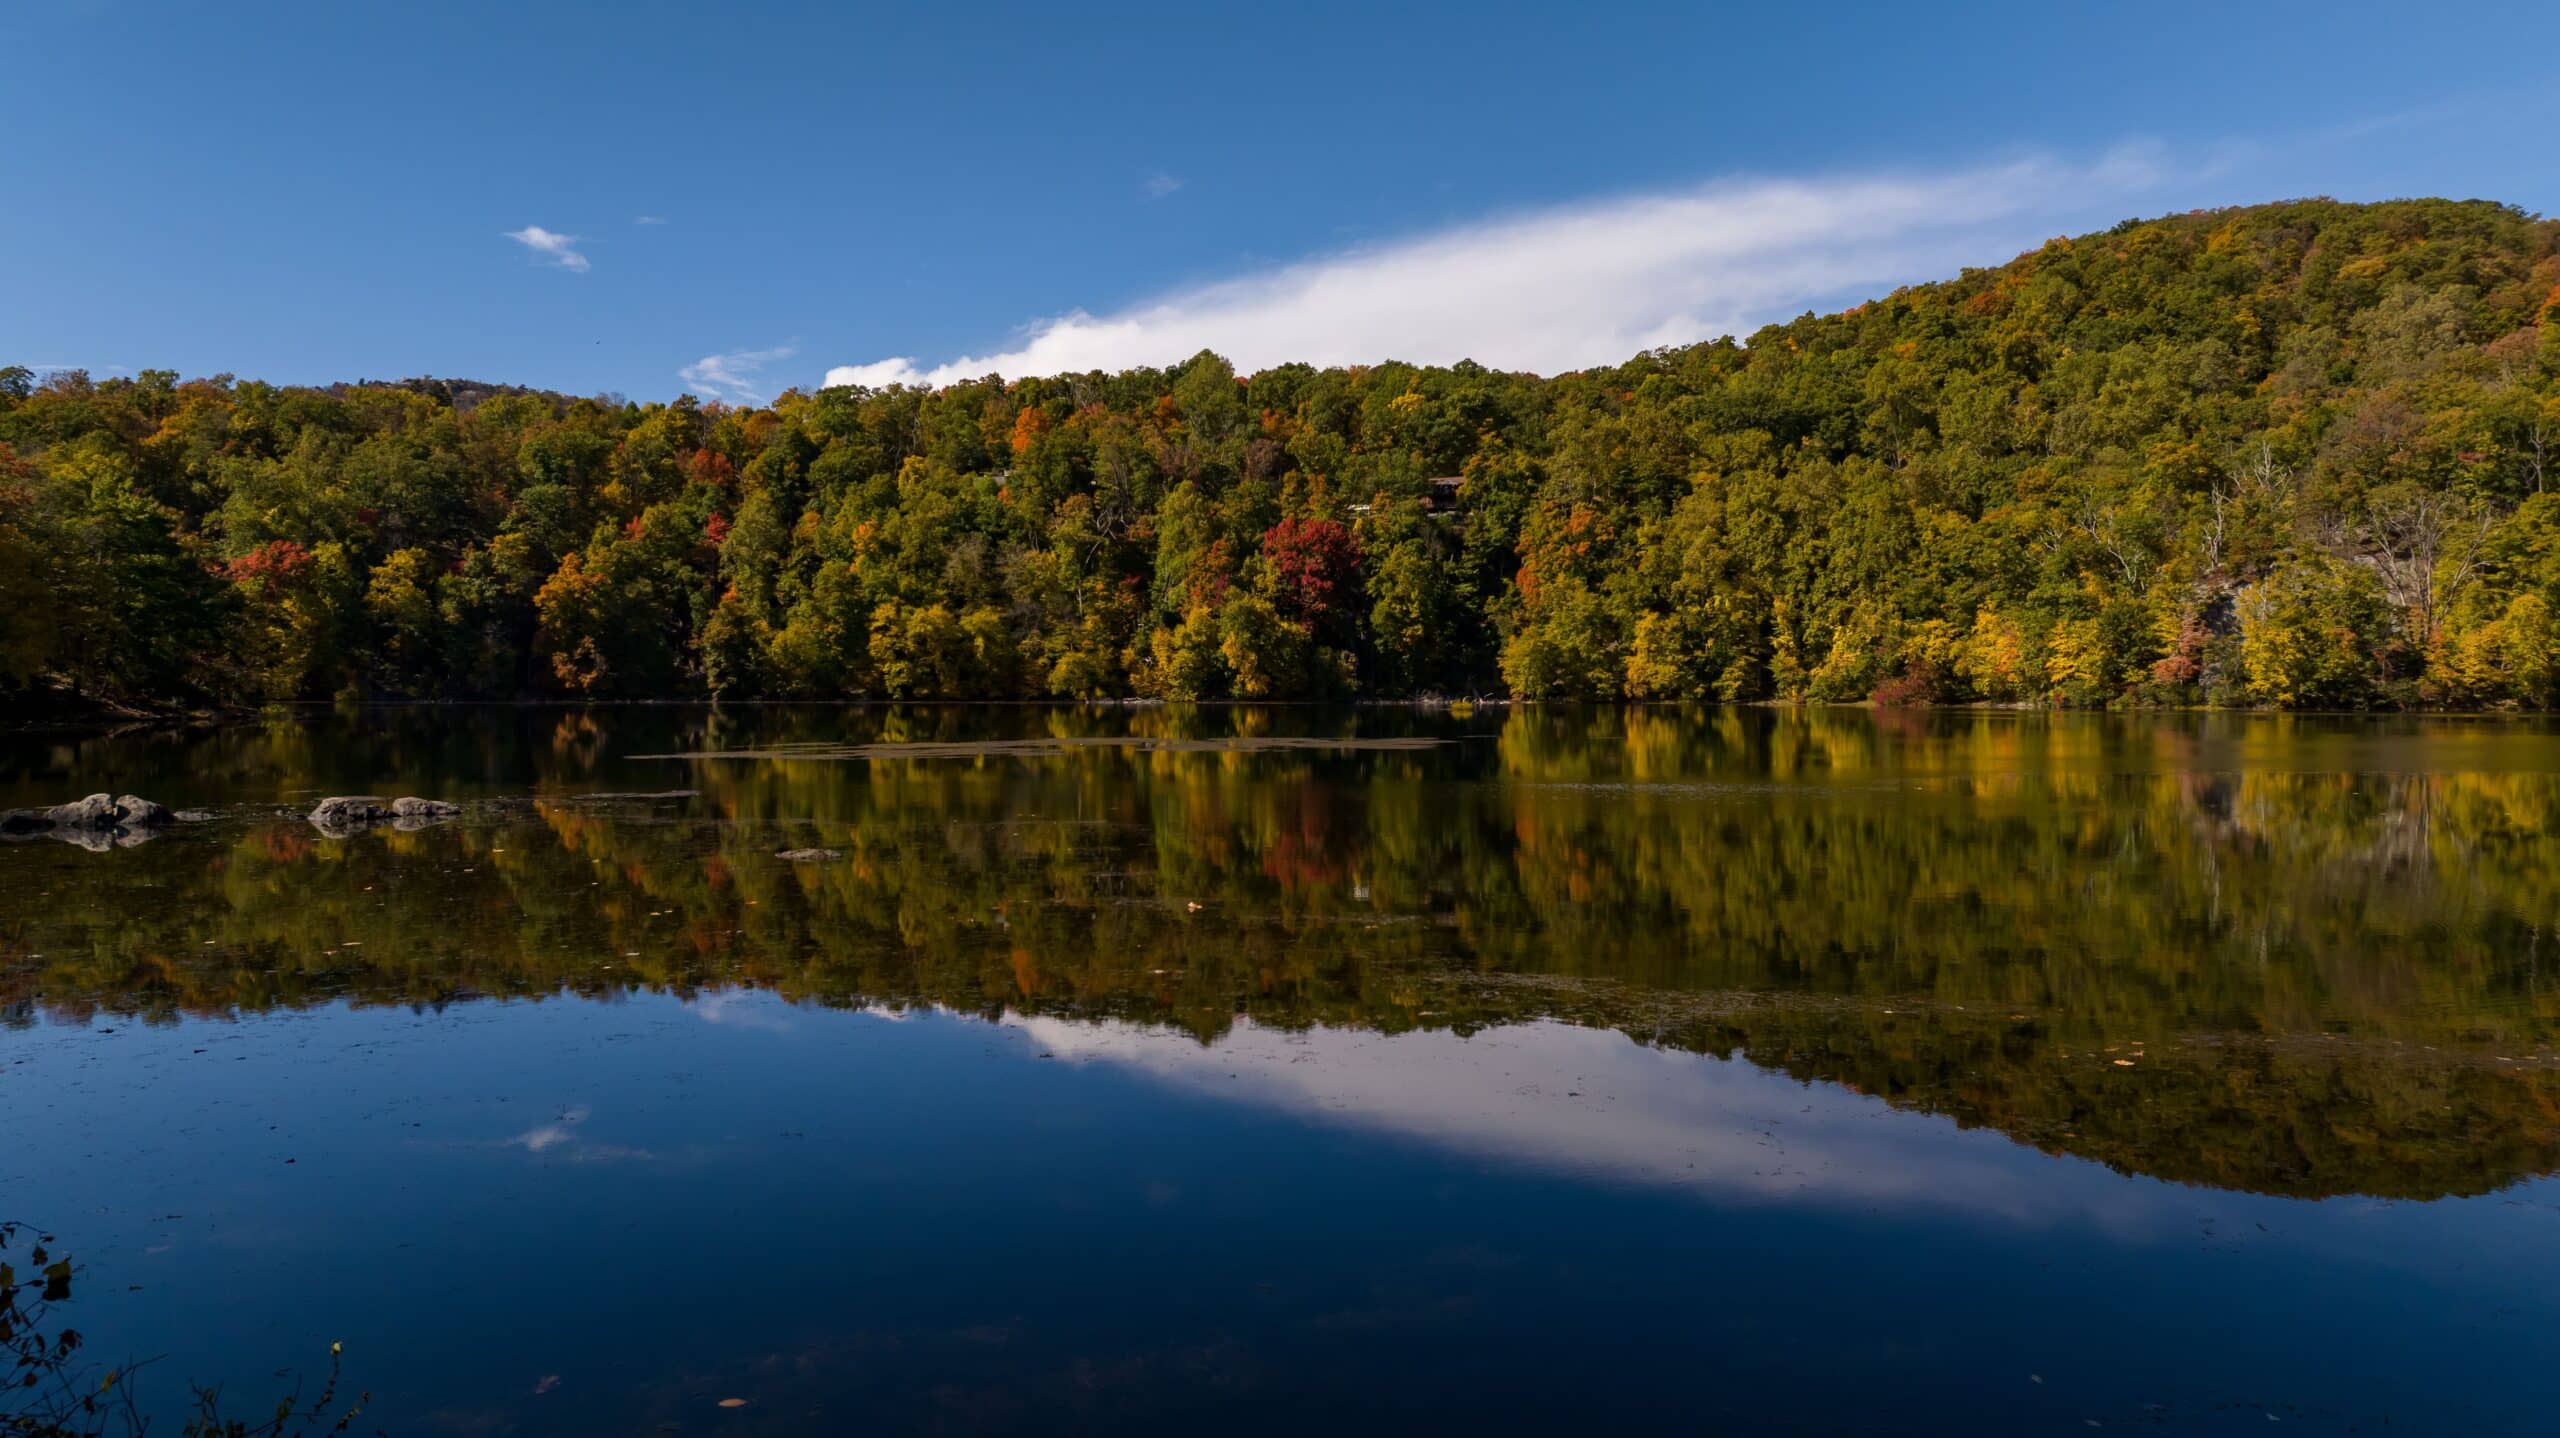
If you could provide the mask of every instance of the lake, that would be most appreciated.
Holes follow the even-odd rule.
[[[199,1381],[254,1412],[343,1343],[345,1384],[373,1394],[359,1432],[489,1434],[1674,1428],[1694,1432],[2550,1432],[2560,1407],[2560,731],[2546,721],[1726,709],[1489,711],[626,707],[341,709],[202,732],[0,739],[0,807],[127,791],[213,815],[123,847],[34,838],[0,847],[0,1217],[42,1225],[82,1266],[62,1309],[101,1361],[157,1356],[131,1383],[168,1428]],[[329,836],[301,817],[321,795],[423,795],[464,805],[452,820]]]

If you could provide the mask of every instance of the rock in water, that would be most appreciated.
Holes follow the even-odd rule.
[[[388,800],[375,796],[337,796],[323,799],[309,814],[309,821],[330,837],[345,837],[382,823],[396,821],[401,828],[411,829],[461,813],[459,805],[412,796]]]
[[[165,806],[130,794],[118,798],[99,792],[79,800],[41,810],[19,809],[0,812],[0,836],[23,838],[45,833],[96,851],[110,847],[110,840],[137,842],[171,823],[174,818]]]
[[[404,796],[394,801],[392,807],[395,817],[395,827],[404,831],[415,831],[460,814],[460,805],[412,796]]]
[[[309,815],[309,821],[325,834],[335,837],[351,834],[394,817],[388,801],[375,796],[334,796],[322,799]]]
[[[778,852],[777,857],[786,861],[799,862],[813,862],[837,859],[841,857],[840,851],[826,848],[804,848]]]
[[[56,828],[86,831],[108,830],[117,827],[122,818],[122,812],[112,796],[101,792],[70,803],[55,806],[44,813]]]
[[[173,823],[174,816],[168,808],[156,802],[133,795],[123,795],[116,800],[116,806],[120,812],[122,826],[130,828],[157,828]]]

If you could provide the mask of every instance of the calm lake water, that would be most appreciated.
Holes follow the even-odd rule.
[[[2550,1432],[2560,1417],[2560,730],[2536,721],[1673,710],[1500,713],[627,708],[351,710],[190,735],[0,740],[0,807],[128,790],[216,817],[97,853],[46,838],[0,850],[0,1216],[44,1224],[83,1265],[66,1309],[102,1356],[161,1355],[137,1382],[163,1415],[212,1379],[255,1408],[340,1341],[372,1426],[406,1434],[1585,1429],[1607,1422],[1690,1432]],[[459,800],[458,820],[329,838],[298,816],[324,793]]]

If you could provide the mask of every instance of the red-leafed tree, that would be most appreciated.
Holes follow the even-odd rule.
[[[312,566],[312,557],[304,546],[294,541],[281,539],[269,541],[231,561],[227,568],[227,576],[236,584],[259,584],[281,586],[297,583],[307,576]]]
[[[1262,552],[1272,589],[1272,602],[1285,617],[1322,636],[1357,621],[1362,553],[1357,538],[1344,524],[1328,519],[1284,518],[1262,536]]]
[[[729,459],[715,450],[704,448],[695,451],[686,464],[686,475],[689,483],[709,486],[724,491],[733,490],[736,480],[736,471]]]

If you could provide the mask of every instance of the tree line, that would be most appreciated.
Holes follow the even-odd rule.
[[[1284,699],[1499,694],[1538,699],[2549,708],[2560,669],[2560,500],[2547,491],[2560,419],[2560,226],[2496,203],[2304,201],[2131,222],[1854,308],[1550,378],[1458,365],[1280,366],[1244,377],[1211,352],[1176,367],[908,388],[791,391],[769,405],[643,404],[431,379],[304,388],[149,370],[125,379],[0,368],[0,694],[148,703],[374,697]]]

